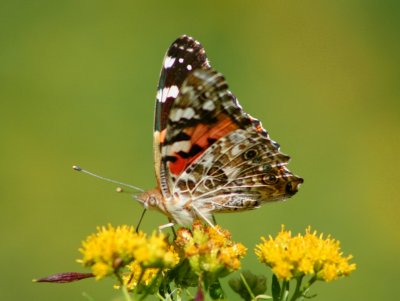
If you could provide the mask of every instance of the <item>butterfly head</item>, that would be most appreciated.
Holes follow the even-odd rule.
[[[159,189],[154,189],[141,193],[138,197],[137,195],[137,200],[147,209],[154,209],[162,211],[163,206],[162,203],[162,195]]]

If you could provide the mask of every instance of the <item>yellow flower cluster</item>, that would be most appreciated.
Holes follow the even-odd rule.
[[[170,245],[166,239],[165,235],[162,233],[154,233],[149,237],[148,237],[144,243],[134,249],[133,252],[134,258],[136,263],[140,263],[143,268],[171,268],[176,265],[179,261],[179,257],[173,246]]]
[[[127,267],[129,272],[124,274],[123,278],[123,282],[127,289],[131,291],[139,287],[148,288],[152,286],[157,277],[163,270],[159,268],[145,268],[135,261],[132,261]],[[120,286],[115,286],[118,288]]]
[[[180,228],[177,233],[176,245],[184,252],[184,257],[188,259],[191,267],[195,273],[200,275],[204,272],[210,273],[217,277],[220,277],[236,270],[240,268],[240,259],[245,255],[247,250],[242,244],[232,242],[229,232],[220,228],[219,226],[213,227],[209,227],[204,225],[199,222],[195,222],[192,228],[192,232],[184,228]]]
[[[93,273],[98,280],[117,271],[134,261],[143,268],[157,268],[164,269],[173,267],[179,262],[179,258],[173,247],[169,245],[163,234],[154,234],[148,238],[146,234],[140,232],[136,233],[134,228],[124,225],[115,228],[109,224],[108,227],[99,227],[97,233],[90,236],[83,242],[80,251],[84,257],[79,261],[85,266],[91,267]]]
[[[272,270],[277,277],[282,280],[288,280],[306,275],[314,275],[318,280],[330,281],[334,280],[341,276],[346,276],[356,269],[356,265],[348,263],[352,256],[344,257],[340,249],[340,242],[334,239],[329,236],[324,239],[321,233],[318,237],[316,231],[312,232],[309,226],[304,236],[300,234],[296,236],[292,237],[291,232],[285,230],[283,225],[281,230],[275,238],[269,237],[270,239],[262,238],[262,242],[256,246],[255,252],[261,262],[265,263],[272,268]]]

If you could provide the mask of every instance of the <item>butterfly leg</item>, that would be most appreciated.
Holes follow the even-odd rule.
[[[144,209],[141,215],[138,223],[135,229],[135,232],[138,232],[139,230],[139,228],[146,212],[147,210],[148,209]]]
[[[177,238],[176,232],[174,227],[172,226],[171,225],[171,230],[173,234],[174,240]],[[175,225],[171,219],[169,217],[169,222],[173,224],[174,225]]]
[[[215,229],[216,229],[215,225],[209,220],[209,218],[204,215],[197,207],[192,204],[191,206],[199,217],[200,217],[211,227]],[[218,233],[222,234],[221,232],[217,230]]]
[[[169,218],[169,223],[162,225],[161,224],[158,228],[159,233],[162,233],[163,230],[167,228],[171,228],[171,229],[174,239],[178,238],[177,237],[174,227],[175,223],[176,224],[173,220]]]
[[[164,229],[172,227],[171,228],[175,225],[173,222],[169,222],[169,223],[162,225],[161,225],[158,227],[158,231],[161,233]]]
[[[213,223],[215,225],[217,225],[217,223],[215,215],[213,213],[212,217]]]
[[[215,229],[219,234],[223,235],[223,233],[218,230],[215,226],[216,225],[212,223],[197,207],[193,206],[193,204],[192,203],[192,207],[194,210],[198,215],[200,217],[211,227]],[[212,217],[215,222],[215,218],[213,214]]]

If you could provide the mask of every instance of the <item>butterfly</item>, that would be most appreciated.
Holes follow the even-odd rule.
[[[211,67],[204,49],[200,43],[187,35],[183,35],[174,41],[168,50],[164,58],[156,96],[154,131],[154,161],[157,187],[141,194],[137,198],[146,208],[158,210],[167,216],[172,223],[189,227],[198,218],[212,225],[211,220],[214,214],[241,211],[258,208],[264,203],[286,199],[294,195],[303,179],[292,174],[286,167],[290,158],[279,151],[279,144],[269,138],[267,131],[262,127],[261,122],[251,116],[242,109],[237,99],[229,90],[224,76]]]

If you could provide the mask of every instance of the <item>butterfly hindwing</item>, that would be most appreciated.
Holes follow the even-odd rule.
[[[190,199],[196,207],[212,213],[247,210],[259,207],[262,203],[281,200],[289,197],[296,193],[298,184],[302,183],[302,179],[292,174],[286,167],[291,157],[281,153],[275,146],[273,142],[261,134],[251,129],[251,128],[235,130],[215,143],[178,178],[174,187],[174,192],[178,192],[179,198]]]
[[[237,100],[229,90],[223,75],[211,69],[194,71],[183,84],[180,95],[176,100],[171,108],[170,117],[167,126],[166,138],[163,144],[162,150],[166,179],[166,183],[170,188],[170,192],[182,199],[189,199],[197,208],[217,212],[255,208],[263,202],[274,201],[289,197],[296,192],[297,186],[302,180],[292,174],[285,166],[289,161],[290,157],[281,153],[278,144],[269,138],[267,132],[262,128],[261,123],[243,111]]]

